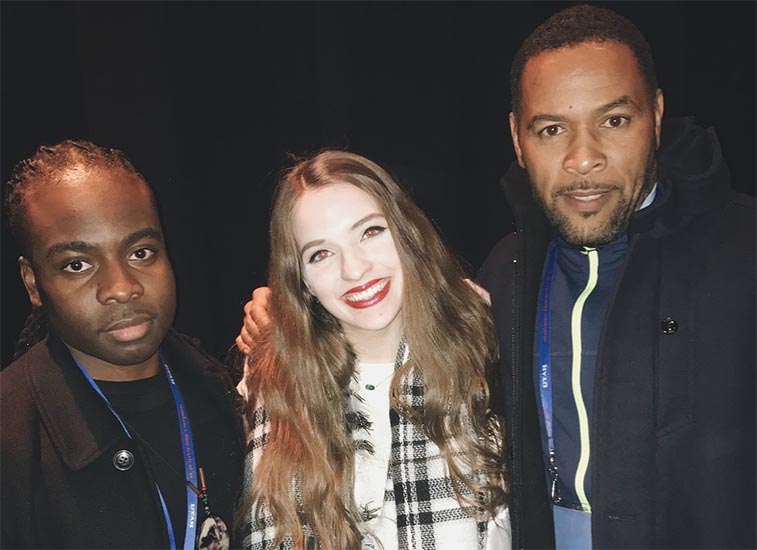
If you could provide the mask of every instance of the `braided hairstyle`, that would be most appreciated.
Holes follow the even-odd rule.
[[[121,151],[109,148],[104,148],[83,140],[66,140],[57,144],[49,146],[40,146],[32,156],[18,163],[5,187],[4,208],[10,229],[25,255],[29,256],[30,252],[26,223],[26,209],[24,199],[29,190],[37,186],[54,183],[73,170],[89,170],[96,169],[122,171],[134,176],[144,182],[150,190],[154,205],[157,207],[153,193],[144,177],[139,173]],[[41,307],[33,307],[26,321],[17,343],[13,360],[18,359],[32,346],[46,337],[48,332],[47,320]]]

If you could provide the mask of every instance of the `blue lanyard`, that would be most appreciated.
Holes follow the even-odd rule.
[[[166,361],[160,353],[160,359],[175,401],[181,439],[181,445],[184,463],[186,480],[197,487],[197,469],[192,434],[188,415],[183,398]],[[185,537],[183,546],[184,550],[194,550],[195,544],[197,521],[197,510],[198,498],[194,491],[187,484],[187,504]],[[102,399],[121,426],[129,439],[134,440],[124,421],[115,410],[100,388],[78,361],[74,360],[76,364],[90,385]],[[176,550],[176,542],[172,524],[165,500],[161,491],[156,481],[155,485],[161,504],[166,523],[170,546],[170,550]]]
[[[558,473],[556,463],[553,423],[552,387],[550,341],[551,335],[551,314],[550,307],[556,261],[557,248],[553,243],[550,248],[545,268],[540,294],[538,318],[539,348],[539,383],[541,402],[548,447],[547,468],[551,483],[550,497],[555,504],[561,501],[558,491],[557,484]]]

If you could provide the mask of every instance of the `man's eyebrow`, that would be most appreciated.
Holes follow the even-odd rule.
[[[639,109],[639,106],[630,96],[626,95],[618,98],[598,108],[596,112],[601,114],[616,108],[624,106],[629,106],[637,110]]]
[[[127,247],[132,245],[143,239],[152,239],[160,241],[162,240],[162,233],[156,229],[150,227],[146,227],[130,234],[122,240],[124,246]]]
[[[58,254],[69,251],[78,252],[89,252],[95,248],[93,245],[84,241],[70,241],[72,242],[57,243],[48,248],[46,255],[48,259]]]

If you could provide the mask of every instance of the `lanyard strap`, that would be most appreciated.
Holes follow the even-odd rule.
[[[197,486],[197,470],[193,440],[190,423],[182,395],[162,354],[160,354],[161,363],[173,395],[177,413],[186,480]],[[197,511],[198,497],[187,484],[187,504],[185,537],[183,546],[184,550],[194,550],[195,544],[197,521]],[[125,422],[113,407],[101,389],[82,365],[74,358],[76,364],[90,385],[101,398],[121,426],[127,437],[133,441],[134,439]],[[156,481],[155,486],[160,500],[165,520],[171,550],[177,550],[176,542],[172,523],[165,500]]]
[[[554,438],[553,415],[550,338],[551,338],[551,312],[550,308],[556,260],[557,247],[552,243],[549,250],[540,292],[538,321],[539,339],[539,388],[548,448],[548,472],[551,482],[550,497],[555,504],[561,501],[557,487],[557,480],[558,476],[556,463]]]

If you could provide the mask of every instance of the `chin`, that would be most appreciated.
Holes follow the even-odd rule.
[[[99,354],[92,354],[104,361],[119,366],[124,366],[139,365],[151,359],[158,351],[162,341],[157,342],[134,342],[127,345],[114,348],[109,346],[107,349],[101,349]]]
[[[626,230],[628,219],[626,215],[626,209],[616,209],[608,214],[594,213],[588,216],[578,215],[567,215],[558,211],[548,212],[548,218],[562,239],[571,245],[593,248],[607,244],[617,238]],[[602,219],[597,218],[601,215]]]

